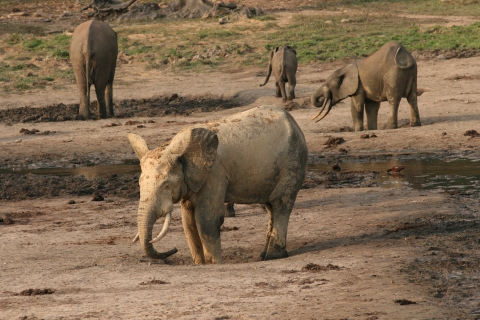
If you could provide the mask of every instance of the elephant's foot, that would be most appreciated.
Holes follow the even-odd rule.
[[[235,217],[235,215],[234,204],[232,203],[228,203],[225,207],[225,217]]]
[[[389,123],[386,125],[386,129],[397,129],[398,127],[398,125],[397,124],[393,124]]]
[[[268,248],[268,255],[267,253],[267,249],[266,249],[261,253],[260,257],[262,261],[278,259],[284,258],[288,257],[288,253],[286,249],[285,248],[281,248],[277,246],[272,247],[274,248]]]
[[[410,126],[413,127],[421,126],[421,125],[420,121],[415,121],[417,122],[410,122]]]

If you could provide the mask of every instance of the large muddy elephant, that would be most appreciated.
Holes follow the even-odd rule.
[[[90,20],[77,26],[72,36],[70,47],[70,58],[74,71],[77,83],[80,93],[80,100],[79,115],[85,119],[90,119],[90,86],[94,84],[98,103],[98,118],[106,118],[108,112],[108,116],[113,116],[113,86],[118,50],[117,35],[109,25],[104,22],[95,20]]]
[[[276,97],[282,97],[283,101],[289,100],[293,100],[295,97],[296,75],[297,67],[298,64],[295,50],[289,46],[283,46],[281,47],[277,47],[272,49],[269,56],[269,67],[265,82],[259,86],[265,86],[268,82],[272,72],[276,79]],[[285,89],[285,85],[288,81],[288,95]]]
[[[367,116],[367,130],[376,130],[378,113],[381,101],[388,101],[390,105],[390,113],[386,129],[393,129],[398,127],[397,122],[398,108],[402,97],[406,97],[411,109],[410,126],[421,126],[417,102],[417,68],[416,61],[403,46],[395,42],[388,42],[377,51],[367,58],[355,62],[335,71],[320,87],[311,97],[312,103],[317,107],[321,107],[320,111],[313,119],[317,118],[324,110],[326,105],[328,105],[326,112],[317,122],[324,118],[335,104],[351,95],[351,112],[355,132],[364,130],[363,123],[364,109]]]
[[[128,138],[140,161],[142,174],[139,181],[140,187],[140,199],[138,213],[138,234],[134,241],[139,238],[145,252],[152,258],[164,258],[177,250],[161,253],[154,249],[152,243],[162,238],[168,230],[174,203],[181,202],[182,219],[184,230],[193,260],[197,264],[222,263],[222,255],[220,242],[220,229],[225,213],[224,203],[250,204],[254,203],[265,204],[269,215],[266,242],[261,258],[265,260],[287,257],[286,240],[289,217],[306,172],[307,148],[303,132],[289,113],[275,106],[260,106],[215,122],[186,128],[180,131],[166,147],[161,147],[150,151],[144,139],[134,134],[129,134]],[[165,217],[164,227],[158,236],[152,240],[152,227],[159,217]]]

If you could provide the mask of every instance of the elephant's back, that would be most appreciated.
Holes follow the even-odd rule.
[[[116,33],[114,31],[107,23],[96,20],[90,20],[79,25],[73,32],[70,49],[71,53],[81,53],[86,56],[90,56],[94,54],[108,54],[110,55],[118,53],[118,46]]]
[[[260,106],[221,120],[213,124],[210,129],[218,134],[219,144],[217,155],[226,171],[229,182],[230,193],[238,196],[243,194],[245,198],[251,199],[251,193],[266,197],[270,194],[283,176],[289,171],[298,176],[298,180],[303,180],[307,158],[307,147],[303,133],[291,115],[287,112],[275,106]],[[240,203],[241,199],[236,198],[235,202]]]

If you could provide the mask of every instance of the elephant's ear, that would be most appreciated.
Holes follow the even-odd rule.
[[[150,151],[145,141],[141,136],[131,133],[127,135],[127,136],[130,142],[130,143],[140,161],[149,151]]]
[[[326,81],[328,83],[330,91],[332,92],[332,97],[334,104],[354,94],[357,90],[359,81],[358,70],[357,66],[353,64],[350,64],[334,72],[331,79]]]
[[[394,57],[395,63],[400,69],[407,69],[411,68],[414,64],[415,60],[414,59],[408,51],[401,45],[399,45],[396,51],[395,58]]]
[[[219,141],[216,134],[210,130],[203,128],[188,128],[179,132],[172,140],[168,148],[171,153],[179,155],[179,159],[183,166],[183,170],[186,182],[189,188],[194,192],[198,192],[207,178],[216,157]]]

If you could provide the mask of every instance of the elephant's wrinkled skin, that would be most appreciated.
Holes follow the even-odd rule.
[[[220,228],[225,213],[224,203],[252,204],[257,203],[266,205],[269,216],[265,248],[261,256],[263,260],[287,257],[286,240],[289,217],[305,176],[307,157],[307,147],[303,133],[289,113],[275,106],[261,106],[229,117],[216,122],[183,129],[172,140],[168,146],[155,149],[150,151],[144,139],[134,134],[127,135],[140,161],[142,173],[140,179],[140,199],[138,213],[138,235],[144,250],[151,258],[161,258],[165,256],[154,249],[152,243],[152,229],[155,222],[159,217],[166,217],[164,228],[157,239],[163,237],[168,229],[173,203],[181,202],[182,218],[183,226],[195,264],[222,263],[222,257],[220,241]]]
[[[272,49],[269,56],[269,67],[265,82],[259,86],[265,86],[268,82],[272,71],[276,80],[276,97],[282,97],[283,101],[289,100],[293,100],[295,97],[296,75],[297,67],[298,64],[295,50],[289,46],[284,46],[278,47]],[[288,95],[285,89],[285,83],[288,82]]]
[[[381,101],[388,101],[390,105],[390,113],[386,129],[393,129],[398,127],[397,122],[398,108],[402,97],[406,97],[411,109],[410,126],[421,126],[417,102],[417,68],[416,61],[404,47],[395,42],[389,42],[383,46],[369,57],[355,62],[335,71],[311,97],[312,103],[317,107],[322,107],[319,113],[313,119],[320,116],[328,103],[328,108],[326,112],[317,122],[324,118],[335,104],[351,95],[351,111],[355,132],[364,130],[363,123],[364,109],[367,116],[367,129],[372,130],[377,130],[377,117]]]
[[[117,35],[109,25],[101,21],[91,20],[77,26],[72,36],[70,47],[70,59],[72,64],[80,94],[80,102],[79,115],[85,119],[90,119],[90,86],[94,84],[98,103],[98,118],[106,118],[108,113],[109,116],[113,116],[113,86],[118,50]]]

